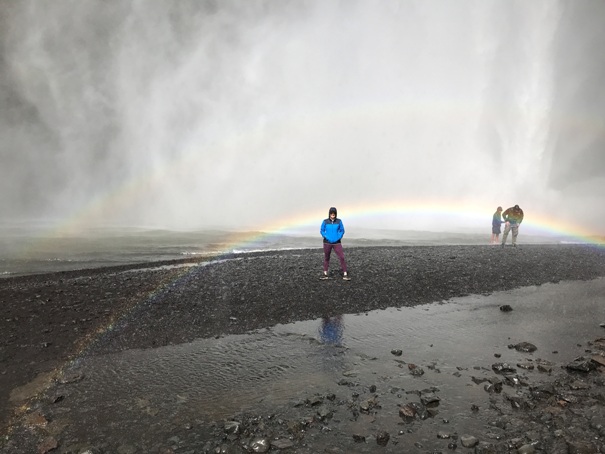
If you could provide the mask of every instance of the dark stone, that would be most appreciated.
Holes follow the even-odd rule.
[[[382,446],[386,446],[388,443],[390,439],[390,435],[388,432],[384,431],[379,431],[376,436],[376,441],[378,445]]]
[[[537,348],[535,345],[528,342],[522,342],[515,344],[514,347],[517,351],[521,352],[525,352],[528,353],[533,352],[537,350]]]
[[[358,434],[353,434],[353,440],[357,443],[365,443],[366,439],[366,437],[362,435]]]

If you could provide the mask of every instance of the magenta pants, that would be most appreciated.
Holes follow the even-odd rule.
[[[330,258],[332,249],[333,249],[339,259],[342,271],[347,272],[346,264],[344,256],[343,248],[341,243],[337,243],[333,244],[329,243],[323,243],[324,257],[323,270],[327,272],[329,267]]]

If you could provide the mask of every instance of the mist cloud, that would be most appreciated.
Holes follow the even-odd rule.
[[[59,1],[49,2],[1,0],[0,110],[0,208],[7,217],[30,219],[71,216],[90,207],[88,221],[176,227],[263,225],[268,220],[338,204],[344,216],[346,207],[400,200],[448,201],[486,207],[488,219],[494,206],[520,204],[528,213],[556,213],[569,221],[602,232],[604,217],[599,200],[605,186],[605,116],[604,72],[605,6],[600,2],[445,2],[435,1],[221,2]],[[443,224],[436,218],[431,229]]]

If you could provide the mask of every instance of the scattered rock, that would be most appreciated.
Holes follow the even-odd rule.
[[[463,447],[470,448],[474,447],[478,444],[479,440],[475,437],[470,435],[462,435],[460,438],[460,443],[461,443]]]
[[[484,386],[484,390],[489,393],[500,393],[502,390],[502,383],[500,382],[498,383],[489,383],[485,385]]]
[[[410,374],[414,376],[421,376],[424,374],[424,370],[420,367],[414,364],[408,364],[408,369],[410,370]]]
[[[515,409],[530,409],[529,405],[526,400],[519,396],[515,396],[505,395],[505,397],[510,403],[512,408]]]
[[[254,453],[265,453],[269,451],[271,445],[270,441],[266,438],[262,437],[264,438],[256,438],[250,443],[250,447]]]
[[[494,371],[500,373],[515,373],[516,369],[508,364],[509,363],[496,363],[491,366]]]
[[[414,407],[408,403],[400,407],[399,412],[399,416],[403,418],[406,422],[409,422],[415,418],[416,414],[416,408]]]
[[[376,441],[378,445],[382,446],[386,446],[388,443],[390,439],[390,435],[388,432],[384,431],[379,431],[376,436]]]
[[[573,361],[565,366],[569,370],[584,372],[589,372],[593,370],[597,367],[595,363],[589,358],[582,357],[578,357]]]
[[[318,408],[317,414],[320,420],[323,421],[331,418],[333,414],[332,410],[330,409],[326,406],[322,406]]]
[[[357,443],[365,443],[366,439],[367,438],[363,435],[358,434],[354,434],[353,436],[353,440]]]
[[[537,350],[537,348],[535,345],[528,342],[522,342],[512,345],[509,345],[509,348],[513,348],[520,352],[524,352],[529,353],[533,352]]]
[[[531,396],[535,399],[543,399],[548,398],[556,394],[555,388],[553,384],[547,383],[549,384],[544,384],[534,387],[530,387]]]
[[[585,390],[590,389],[590,385],[585,382],[578,380],[576,380],[569,384],[569,388],[573,390]]]
[[[313,396],[312,398],[307,401],[307,404],[312,407],[321,405],[323,402],[323,398],[320,396]]]
[[[228,434],[239,434],[241,431],[241,423],[237,421],[226,421],[224,425],[224,432]]]
[[[291,448],[295,445],[294,444],[291,440],[287,439],[277,439],[279,440],[275,440],[271,441],[271,446],[277,449],[286,449]]]
[[[423,394],[420,399],[421,399],[422,404],[428,407],[433,407],[439,405],[440,399],[439,397],[432,393],[426,393],[428,394]]]
[[[538,359],[536,362],[538,371],[547,373],[551,373],[553,369],[553,363],[543,360]]]
[[[489,380],[488,379],[483,377],[478,377],[472,376],[471,379],[475,384],[480,384],[485,382]]]
[[[591,358],[591,360],[598,364],[600,366],[605,366],[605,356],[597,355],[593,355]]]
[[[45,454],[55,449],[57,449],[58,445],[57,441],[53,436],[45,438],[38,447],[38,453],[41,454]]]

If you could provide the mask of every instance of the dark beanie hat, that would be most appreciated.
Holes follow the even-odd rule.
[[[337,209],[335,207],[331,207],[329,210],[329,216],[332,212],[333,213],[337,216]]]

